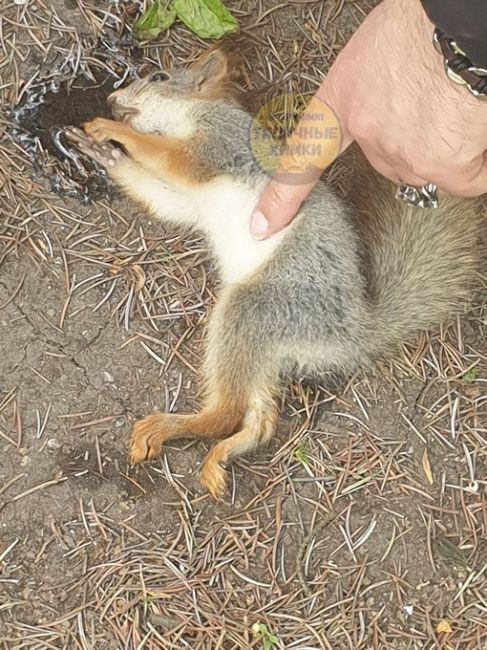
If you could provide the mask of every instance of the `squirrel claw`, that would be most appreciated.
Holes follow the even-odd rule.
[[[66,138],[71,142],[83,153],[99,164],[106,168],[110,167],[114,167],[123,155],[122,151],[115,146],[107,142],[97,142],[80,129],[75,127],[67,127],[65,131]]]
[[[226,472],[220,464],[219,462],[215,462],[210,458],[206,458],[203,464],[200,476],[200,482],[203,487],[207,489],[211,496],[216,500],[221,500],[225,490],[226,484]]]

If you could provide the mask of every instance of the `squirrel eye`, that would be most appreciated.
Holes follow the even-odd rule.
[[[150,81],[157,82],[162,81],[166,81],[169,79],[169,75],[165,72],[160,71],[155,73],[151,75],[150,80]]]

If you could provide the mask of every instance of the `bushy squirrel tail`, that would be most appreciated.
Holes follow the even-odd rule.
[[[359,184],[361,197],[357,197],[357,225],[364,247],[364,267],[367,273],[372,309],[372,343],[378,353],[391,346],[396,345],[418,330],[437,327],[442,320],[453,315],[470,296],[475,278],[480,270],[481,252],[487,220],[482,213],[482,199],[468,200],[441,198],[437,209],[412,208],[394,199],[394,185],[372,172],[369,166]]]

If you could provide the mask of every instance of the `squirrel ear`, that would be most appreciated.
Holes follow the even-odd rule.
[[[214,49],[205,54],[193,67],[196,79],[196,85],[199,92],[205,89],[219,84],[227,78],[229,73],[227,56],[220,49]]]

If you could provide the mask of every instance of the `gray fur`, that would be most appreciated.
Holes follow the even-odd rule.
[[[341,201],[326,184],[319,182],[267,261],[242,280],[224,284],[210,319],[204,371],[207,395],[204,408],[195,416],[171,415],[146,418],[134,426],[131,456],[135,463],[158,452],[163,441],[188,435],[232,436],[215,446],[204,464],[202,482],[218,497],[224,484],[223,462],[270,438],[278,420],[274,402],[282,375],[302,373],[326,376],[346,373],[391,352],[418,330],[435,327],[444,319],[453,315],[467,297],[480,260],[481,200],[441,199],[440,209],[412,209],[394,199],[394,186],[374,172],[359,154],[352,164],[350,197]],[[130,125],[137,131],[176,134],[184,121],[186,145],[194,159],[213,171],[213,177],[230,176],[256,193],[265,177],[251,146],[252,117],[225,93],[215,96],[215,88],[205,86],[216,61],[212,55],[209,62],[186,72],[174,71],[169,82],[151,83],[144,80],[116,93],[121,104],[138,110]],[[164,178],[155,177],[155,195],[148,199],[133,180],[150,168],[128,159],[107,170],[128,194],[163,217],[176,219],[178,215],[168,215],[167,200],[179,192],[184,199],[186,189],[173,183],[169,189]],[[274,146],[269,137],[262,135],[263,146]],[[214,210],[211,194],[207,194],[209,211]],[[184,119],[174,110],[180,106]]]
[[[232,287],[216,307],[213,321],[218,320],[218,332],[210,341],[209,358],[219,357],[228,374],[238,349],[240,375],[233,389],[250,380],[257,364],[265,365],[265,375],[274,377],[290,371],[323,374],[336,371],[347,372],[395,349],[399,344],[419,330],[434,327],[455,311],[466,297],[479,260],[480,200],[441,199],[440,209],[413,209],[395,200],[393,184],[376,174],[359,153],[351,157],[352,185],[349,199],[341,200],[324,183],[319,182],[303,205],[295,221],[272,258],[251,281]],[[158,83],[142,80],[117,93],[125,104],[137,106],[141,112],[135,125],[154,123],[154,107],[159,105],[160,116],[174,114],[174,100],[183,101],[190,107],[188,117],[198,137],[190,140],[192,155],[217,175],[230,176],[252,188],[258,186],[266,175],[255,155],[254,118],[230,97],[199,97],[201,79],[208,83],[208,72],[222,63],[216,53],[199,67],[170,71],[170,80]],[[257,139],[264,150],[276,150],[270,135],[260,129]]]
[[[480,261],[480,230],[485,226],[481,214],[482,199],[442,198],[438,209],[416,209],[394,199],[395,186],[371,168],[357,149],[349,157],[353,183],[348,200],[340,200],[322,181],[318,184],[300,210],[296,226],[290,230],[274,258],[261,273],[256,286],[242,288],[236,297],[241,312],[245,304],[253,317],[244,319],[247,330],[245,338],[249,338],[250,323],[256,323],[256,340],[260,340],[262,329],[280,345],[280,350],[297,345],[307,350],[326,339],[326,358],[294,358],[284,352],[283,365],[318,375],[337,365],[346,371],[394,351],[398,345],[418,331],[435,327],[464,304]],[[207,134],[200,155],[210,159],[214,169],[254,186],[266,172],[261,168],[250,145],[250,132],[255,126],[250,115],[237,105],[220,101],[196,103],[193,116],[201,131]],[[260,130],[260,141],[265,143],[267,135]]]
[[[265,173],[255,156],[250,144],[251,130],[255,127],[252,116],[243,110],[238,105],[222,101],[200,101],[195,104],[192,116],[198,127],[198,133],[208,136],[198,142],[197,146],[194,150],[197,157],[203,160],[218,174],[227,174],[244,181],[251,186]],[[270,135],[259,129],[260,139],[269,142],[269,146],[273,146]]]
[[[322,181],[318,184],[300,210],[295,223],[271,260],[252,282],[236,288],[225,302],[227,332],[219,347],[228,339],[228,354],[235,350],[239,340],[245,340],[247,353],[254,359],[267,359],[268,364],[280,373],[301,372],[318,375],[337,371],[348,372],[361,365],[367,365],[375,358],[389,354],[416,331],[438,326],[442,320],[454,314],[468,296],[480,257],[479,233],[482,226],[481,200],[442,199],[438,209],[416,209],[394,200],[394,185],[374,172],[356,151],[353,157],[353,188],[349,200],[340,200]],[[258,167],[249,144],[250,119],[239,107],[216,103],[210,111],[202,111],[199,121],[203,129],[213,134],[210,147],[215,163],[221,171],[252,185],[264,172]]]

